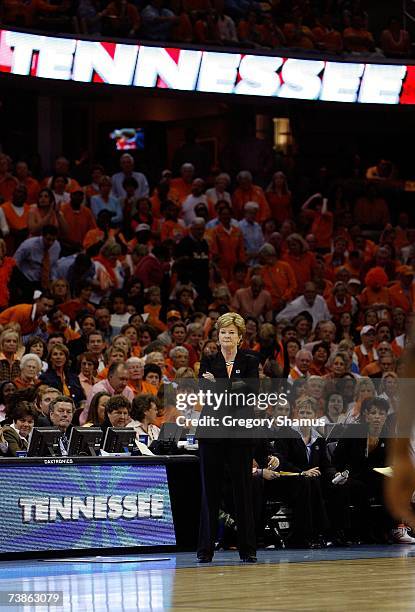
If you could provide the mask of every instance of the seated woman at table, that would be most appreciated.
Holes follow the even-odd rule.
[[[139,442],[140,435],[148,435],[148,440],[147,445],[149,446],[153,441],[158,439],[160,429],[154,424],[157,418],[158,411],[157,404],[157,398],[151,394],[142,394],[135,397],[132,403],[131,416],[131,420],[126,426],[135,429],[137,442]]]
[[[86,416],[86,420],[83,427],[101,427],[105,420],[105,409],[111,396],[107,392],[103,391],[95,394],[92,399]]]
[[[104,441],[106,432],[109,427],[126,427],[131,420],[131,405],[129,400],[122,395],[113,395],[109,400],[105,407],[105,418],[101,428],[104,434],[103,439]]]
[[[358,438],[343,438],[339,440],[333,455],[333,464],[336,469],[336,475],[340,474],[342,478],[336,486],[345,490],[348,497],[348,502],[345,507],[346,511],[352,505],[359,509],[360,538],[368,542],[379,541],[384,542],[386,538],[386,533],[391,530],[391,536],[396,542],[414,544],[415,540],[407,532],[407,528],[402,524],[396,526],[392,518],[384,507],[384,476],[374,471],[374,468],[382,468],[387,466],[387,445],[386,440],[382,435],[389,408],[388,402],[384,398],[375,397],[364,399],[361,405],[360,414],[360,422],[366,425],[366,436]],[[373,534],[373,520],[370,511],[372,501],[383,506],[381,520],[378,522],[383,531],[378,534]]]
[[[36,422],[36,411],[30,402],[22,401],[17,403],[11,413],[12,423],[9,425],[4,426],[2,430],[5,444],[7,442],[7,449],[5,453],[8,456],[16,456],[18,451],[26,451],[29,445],[31,434]]]

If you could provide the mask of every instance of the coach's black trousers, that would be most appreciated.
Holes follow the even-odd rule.
[[[225,471],[229,474],[233,493],[239,553],[241,557],[255,555],[256,551],[256,542],[252,495],[252,478],[253,446],[239,441],[229,440],[206,441],[201,439],[199,443],[199,450],[202,492],[198,555],[212,556],[218,528],[218,517],[222,495]]]

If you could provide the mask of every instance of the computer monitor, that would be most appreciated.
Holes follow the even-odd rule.
[[[61,430],[56,427],[51,426],[47,427],[36,427],[33,429],[27,455],[30,457],[39,457],[60,456],[61,453],[59,441],[62,435]]]
[[[136,431],[132,428],[125,428],[109,427],[106,432],[103,447],[104,452],[115,453],[132,452],[134,448],[136,439]]]
[[[354,438],[354,439],[366,437],[367,433],[367,425],[364,423],[351,423],[347,424],[341,423],[330,423],[325,425],[325,432],[326,442],[338,440],[344,438]]]
[[[158,438],[159,441],[165,442],[173,444],[173,443],[177,444],[180,440],[183,429],[174,423],[164,423],[161,427]]]
[[[170,455],[178,453],[178,443],[180,440],[183,429],[174,423],[164,423],[161,428],[158,439],[153,441],[150,446],[150,450],[157,455]]]
[[[68,456],[100,456],[100,446],[103,435],[101,428],[97,427],[73,427],[70,434],[68,452]]]

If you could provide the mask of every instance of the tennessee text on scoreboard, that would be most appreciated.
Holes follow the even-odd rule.
[[[0,465],[0,481],[2,485],[2,493],[0,497],[0,514],[2,521],[0,540],[0,553],[57,550],[175,545],[175,536],[165,465],[112,464],[103,463],[92,465],[85,464],[61,465]]]
[[[386,63],[339,62],[320,59],[298,59],[267,55],[246,55],[235,52],[219,52],[160,47],[110,42],[101,42],[44,36],[13,31],[0,30],[0,72],[36,77],[79,82],[188,91],[338,102],[388,104],[415,104],[415,66]]]

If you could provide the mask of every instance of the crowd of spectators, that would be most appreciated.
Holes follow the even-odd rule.
[[[314,2],[307,0],[290,1],[282,0],[259,2],[247,0],[151,0],[148,4],[140,0],[114,0],[110,2],[103,0],[5,0],[1,3],[0,20],[6,25],[57,32],[67,32],[155,41],[231,46],[242,48],[261,48],[270,49],[287,48],[336,54],[375,54],[398,58],[411,56],[411,41],[408,32],[402,28],[398,18],[391,18],[381,33],[371,31],[371,18],[365,10],[363,2],[342,0]]]
[[[174,422],[178,414],[174,394],[193,390],[202,355],[218,351],[215,320],[230,309],[244,316],[247,331],[242,347],[256,354],[260,362],[262,383],[286,384],[289,389],[288,415],[306,411],[331,423],[371,423],[370,416],[379,413],[371,425],[392,424],[397,401],[397,383],[415,306],[415,232],[405,211],[392,211],[387,190],[397,184],[396,167],[385,158],[365,169],[360,192],[348,192],[337,180],[311,180],[306,198],[298,202],[285,173],[278,169],[262,188],[246,168],[231,176],[219,170],[197,177],[193,158],[183,163],[177,176],[167,168],[156,185],[151,185],[130,154],[121,154],[119,171],[111,176],[99,163],[89,167],[89,180],[81,180],[65,157],[57,158],[51,175],[33,176],[26,162],[1,154],[0,159],[0,418],[0,453],[7,457],[27,448],[32,426],[52,424],[62,429],[61,450],[65,454],[71,426],[128,426],[155,441],[164,422]],[[314,478],[321,475],[320,454],[304,454],[301,466],[284,441],[275,450],[281,461]],[[398,541],[415,542],[401,525],[394,530]],[[370,437],[369,453],[378,451],[381,431]],[[308,432],[311,446],[322,433]],[[342,455],[337,464],[342,470],[349,463]],[[260,478],[271,478],[265,463]],[[187,415],[198,411],[190,406]]]

